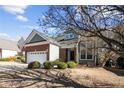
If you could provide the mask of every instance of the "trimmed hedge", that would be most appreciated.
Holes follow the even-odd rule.
[[[43,62],[45,63],[43,64],[45,69],[50,69],[54,68],[61,69],[66,69],[67,68],[67,64],[64,62],[55,61],[51,62],[52,61],[45,61],[47,62]],[[55,66],[56,66],[56,67],[55,68]]]
[[[72,61],[66,62],[68,63],[63,62],[58,59],[54,61],[47,61],[43,63],[45,64],[43,64],[45,69],[53,69],[51,68],[55,69],[53,68],[62,69],[71,68],[75,68],[78,64],[76,62]]]
[[[40,62],[36,61],[33,61],[35,62],[30,62],[32,63],[28,64],[28,68],[31,69],[37,69],[41,68],[41,66]]]
[[[75,68],[77,65],[78,64],[73,61],[69,61],[68,63],[67,61],[68,68]]]
[[[52,64],[52,66],[55,66],[59,64],[59,61],[53,61]]]
[[[52,69],[53,67],[52,62],[48,61],[47,61],[43,63],[45,69]]]
[[[16,60],[20,62],[26,63],[25,58],[26,57],[21,56],[17,56],[17,59]]]
[[[68,67],[66,63],[64,62],[58,62],[58,69],[66,69]]]

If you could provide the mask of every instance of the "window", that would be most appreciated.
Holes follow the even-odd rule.
[[[71,39],[73,39],[75,37],[73,33],[68,33],[70,34],[66,34],[65,37],[66,40]]]
[[[92,42],[88,42],[90,43],[87,43],[87,59],[92,59],[93,55],[93,47]]]
[[[81,42],[80,45],[80,59],[93,59],[93,43],[91,42]]]

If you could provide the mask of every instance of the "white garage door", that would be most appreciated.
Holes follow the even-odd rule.
[[[46,51],[37,51],[33,52],[27,52],[27,63],[30,63],[34,61],[38,61],[42,64],[47,60],[47,56]]]

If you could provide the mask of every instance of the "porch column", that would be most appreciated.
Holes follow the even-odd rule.
[[[76,60],[79,64],[79,45],[78,47],[79,43],[79,41],[76,46]]]
[[[76,45],[76,60],[79,64],[79,45],[81,38],[80,34],[78,37],[78,41]]]

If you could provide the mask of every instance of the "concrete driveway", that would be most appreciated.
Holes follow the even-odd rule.
[[[9,71],[23,70],[27,68],[28,64],[19,63],[15,62],[0,62],[0,72]]]

